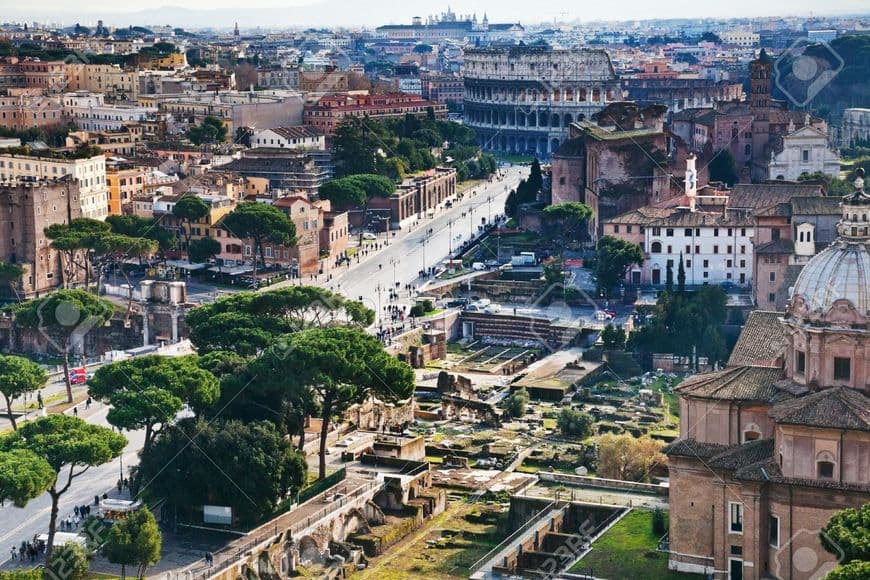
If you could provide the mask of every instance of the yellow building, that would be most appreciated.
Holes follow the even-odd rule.
[[[134,199],[142,198],[145,193],[145,177],[146,169],[122,159],[108,159],[106,166],[106,179],[108,187],[108,215],[123,215],[125,207],[129,209],[132,205]]]

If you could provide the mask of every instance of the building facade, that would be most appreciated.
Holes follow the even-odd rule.
[[[666,448],[670,475],[670,527],[667,544],[670,568],[730,580],[785,578],[800,580],[823,577],[838,564],[837,557],[822,546],[820,532],[836,511],[870,503],[870,357],[865,356],[870,344],[866,315],[870,309],[870,286],[864,274],[870,266],[870,196],[863,191],[863,179],[857,179],[855,193],[843,198],[837,240],[808,261],[797,279],[785,313],[752,312],[725,369],[687,378],[677,389],[680,396],[680,438]]]
[[[791,123],[788,133],[782,136],[777,148],[771,152],[771,158],[768,166],[769,174],[768,178],[789,181],[797,181],[802,174],[821,173],[835,178],[839,178],[840,168],[840,159],[838,154],[829,147],[828,135],[820,130],[807,124],[797,129]],[[809,115],[807,115],[807,123],[809,122]]]
[[[108,188],[106,178],[106,158],[102,155],[87,157],[68,156],[51,154],[44,156],[11,154],[0,150],[0,181],[22,179],[56,179],[68,176],[78,181],[78,190],[75,195],[82,217],[103,220],[108,214]]]
[[[845,147],[855,146],[861,143],[867,144],[870,143],[870,108],[848,108],[844,110],[842,124],[840,140],[841,145]]]
[[[64,272],[60,253],[49,246],[51,242],[45,235],[44,228],[56,224],[68,224],[71,220],[82,216],[78,199],[79,195],[77,182],[69,176],[58,179],[36,179],[4,181],[0,184],[0,258],[5,262],[23,266],[25,271],[19,283],[13,283],[11,294],[20,299],[36,297],[62,286],[64,282]]]
[[[399,93],[381,95],[363,95],[349,94],[325,96],[310,104],[306,104],[304,111],[304,124],[330,136],[346,117],[354,117],[380,119],[403,117],[408,114],[423,117],[431,114],[438,118],[447,118],[447,105],[426,100],[418,95]]]
[[[622,101],[622,90],[607,52],[599,49],[554,49],[543,47],[514,47],[469,49],[465,51],[462,73],[465,83],[464,112],[465,123],[476,131],[480,145],[487,150],[534,155],[548,159],[566,137],[570,123],[588,119],[611,102]]]
[[[251,148],[305,149],[326,150],[325,136],[317,131],[305,126],[295,126],[293,127],[279,127],[256,132],[250,138]]]

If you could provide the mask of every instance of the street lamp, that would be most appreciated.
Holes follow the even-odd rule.
[[[395,287],[397,283],[396,274],[396,267],[400,262],[400,260],[396,257],[390,257],[389,262],[393,268],[393,283],[394,287]]]
[[[453,259],[452,244],[453,237],[452,236],[452,225],[453,221],[451,218],[449,221],[448,219],[449,237],[449,253],[448,257],[451,261]]]

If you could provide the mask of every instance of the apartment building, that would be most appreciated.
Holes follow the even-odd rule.
[[[101,220],[108,216],[108,188],[106,178],[106,158],[99,154],[95,155],[90,150],[72,153],[62,153],[51,151],[38,155],[22,155],[8,150],[0,150],[0,181],[27,179],[58,179],[67,176],[78,181],[78,190],[74,194],[74,201],[79,203],[81,216]]]

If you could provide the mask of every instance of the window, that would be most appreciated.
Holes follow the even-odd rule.
[[[741,228],[741,233],[740,235],[744,237],[746,236],[746,228]]]
[[[768,539],[770,547],[778,548],[780,539],[780,521],[779,517],[773,515],[769,515],[768,520]]]
[[[773,293],[769,293],[768,296],[768,301],[771,303],[775,303],[775,294]]]
[[[666,236],[669,237],[673,237],[674,233],[674,229],[671,228],[667,228],[669,229],[666,229]]]
[[[685,248],[685,253],[687,254],[691,254],[691,247],[690,245],[686,245]]]
[[[620,233],[620,225],[616,224],[615,226],[614,224],[614,233]]]
[[[661,242],[656,241],[651,244],[651,253],[657,253],[655,254],[661,253],[662,249],[662,245]]]
[[[703,266],[704,268],[708,268],[709,266],[709,260],[705,259],[704,261],[703,259]]]
[[[806,354],[802,351],[796,351],[795,362],[795,372],[801,374],[805,374],[806,362]]]
[[[686,260],[685,265],[686,268],[691,268],[692,263],[691,260]]]
[[[733,261],[730,259],[729,258],[726,262],[726,267],[730,268],[733,267]]]
[[[769,271],[769,281],[772,282],[772,283],[776,281],[776,273],[775,271],[771,271],[770,273]]]
[[[653,227],[652,230],[652,235],[655,236],[660,236],[661,234],[661,228],[659,227]]]
[[[690,228],[686,228],[684,231],[684,236],[689,237],[693,236],[692,235],[692,229]]]
[[[823,479],[832,479],[834,475],[834,463],[830,461],[818,461],[817,464],[818,478]]]
[[[670,246],[669,244],[667,247],[667,252],[668,254],[672,254],[673,253],[671,244]]]
[[[626,232],[628,233],[632,233],[633,231],[633,226],[631,225],[626,225]]]
[[[776,241],[780,240],[780,230],[775,228],[774,227],[771,231],[771,239],[772,241]]]
[[[719,252],[719,247],[718,245],[714,245],[713,248],[713,254],[718,254]]]
[[[743,506],[741,503],[733,502],[729,502],[729,530],[731,533],[742,534],[743,528]]]
[[[810,154],[810,150],[808,149],[803,149],[802,152],[802,160],[804,163],[809,162]]]
[[[719,229],[718,228],[714,228],[713,231],[713,235],[714,237],[718,237],[719,233]]]
[[[740,260],[740,266],[741,268],[745,268],[746,266],[746,261],[744,260]]]
[[[851,377],[851,359],[846,357],[834,357],[834,380],[839,380],[848,381]]]
[[[695,254],[700,254],[700,247],[701,246],[697,245],[695,247]]]

